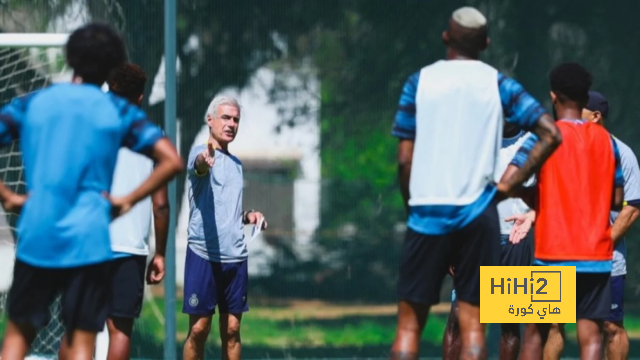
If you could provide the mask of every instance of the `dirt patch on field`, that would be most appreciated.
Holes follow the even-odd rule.
[[[322,301],[291,301],[285,306],[276,308],[259,306],[253,307],[250,311],[254,317],[266,317],[272,319],[288,319],[292,318],[305,319],[337,319],[349,316],[393,316],[397,314],[397,304],[391,304],[386,305],[334,304]],[[450,308],[450,303],[443,303],[432,307],[432,313],[448,313]]]

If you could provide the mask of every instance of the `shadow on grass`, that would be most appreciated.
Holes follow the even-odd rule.
[[[242,358],[249,359],[336,358],[383,358],[388,357],[395,332],[396,316],[347,316],[337,319],[295,319],[277,320],[249,318],[243,319],[243,339]],[[421,343],[421,353],[429,357],[441,357],[440,344],[446,318],[435,315],[431,317]],[[138,332],[134,330],[132,354],[132,358],[163,358],[162,343],[147,333]],[[220,358],[220,348],[218,332],[215,327],[211,332],[206,347],[206,358]],[[178,343],[179,354],[177,358],[181,359],[183,343]]]
[[[314,359],[349,358],[353,359],[376,358],[388,358],[395,328],[395,316],[349,316],[339,319],[316,319],[296,320],[294,325],[291,320],[274,321],[266,319],[270,326],[251,324],[259,319],[243,322],[246,326],[243,330],[244,339],[251,338],[251,343],[243,345],[242,354],[243,359]],[[442,315],[434,315],[430,318],[421,342],[421,358],[441,358],[442,351],[440,342],[446,318]],[[132,358],[149,359],[164,359],[163,343],[146,332],[134,331],[132,342]],[[218,331],[214,328],[209,337],[206,348],[206,357],[213,359],[220,358],[220,349]],[[499,328],[493,324],[488,330],[487,343],[490,358],[497,358],[499,339]],[[563,358],[579,358],[579,351],[574,337],[569,335],[563,354]],[[304,335],[309,329],[322,333],[324,344],[315,345],[304,341]],[[630,354],[640,353],[640,340],[631,340]],[[182,359],[183,342],[179,342],[177,346],[178,352],[176,359]],[[281,341],[282,345],[265,345],[269,339]],[[363,339],[359,344],[354,344],[354,338]],[[251,331],[266,332],[263,334],[250,333]]]

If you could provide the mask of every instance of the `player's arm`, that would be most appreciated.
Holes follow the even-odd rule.
[[[640,215],[640,209],[638,209],[638,205],[623,205],[621,210],[612,227],[611,234],[615,247],[618,241],[622,239],[624,235],[635,221],[637,220]]]
[[[189,168],[193,167],[193,171],[196,176],[203,176],[208,173],[209,169],[212,167],[215,162],[215,150],[213,147],[212,143],[208,143],[206,148],[199,154],[197,155],[193,161],[190,161]]]
[[[614,190],[612,200],[612,209],[617,210],[621,210],[624,200],[624,189],[625,179],[624,174],[622,168],[622,162],[619,149],[613,137],[611,137],[611,142],[615,161],[614,180]]]
[[[502,177],[501,182],[502,183],[504,179],[514,178],[528,160],[531,152],[538,142],[538,138],[535,134],[531,134],[522,144],[507,167]],[[510,196],[521,198],[530,208],[535,208],[535,204],[537,195],[537,186],[524,187],[522,186],[516,186],[510,191]]]
[[[161,282],[165,275],[165,260],[166,246],[168,234],[170,209],[168,198],[167,186],[163,186],[152,194],[152,198],[155,236],[155,253],[148,265],[146,279],[147,283],[153,285]]]
[[[612,227],[611,234],[614,246],[620,241],[631,226],[640,216],[640,183],[640,170],[636,156],[630,150],[623,153],[619,147],[615,146],[614,151],[615,155],[617,147],[624,182],[623,204],[618,216],[614,222]],[[616,170],[617,176],[616,182],[619,182],[620,171]],[[614,198],[620,195],[618,190],[618,195],[614,189]],[[613,139],[613,141],[614,146],[618,144]],[[616,158],[616,163],[619,161]]]
[[[154,142],[150,152],[142,151],[137,152],[145,154],[155,161],[156,165],[152,173],[139,187],[129,194],[124,197],[112,200],[117,216],[122,215],[141,200],[149,196],[176,176],[183,168],[182,160],[171,142],[165,137],[161,137]],[[161,134],[160,129],[156,130]],[[149,126],[154,126],[150,122]],[[135,147],[131,149],[136,151]]]
[[[152,196],[153,212],[154,223],[155,241],[155,252],[156,256],[165,257],[167,238],[168,238],[169,224],[170,208],[168,196],[168,191],[166,186],[162,186],[161,188],[154,192]]]
[[[28,103],[34,93],[14,99],[0,110],[0,147],[4,147],[9,145],[15,140],[19,140],[19,135],[24,119]],[[2,201],[5,211],[19,213],[26,200],[26,196],[17,194],[8,188],[0,178],[0,200]]]
[[[416,126],[416,104],[415,100],[420,73],[419,72],[410,76],[405,83],[399,100],[399,104],[391,134],[399,139],[397,160],[398,164],[398,177],[400,189],[407,214],[409,213],[409,207],[408,203],[410,198],[409,186],[412,164]]]
[[[112,199],[112,203],[115,217],[121,215],[128,211],[131,207],[141,200],[151,195],[175,176],[183,169],[183,162],[173,144],[163,135],[162,130],[148,120],[144,111],[128,103],[122,103],[120,111],[124,119],[124,123],[127,127],[123,141],[123,145],[134,151],[147,156],[153,160],[156,165],[150,176],[135,190],[122,198]]]
[[[400,186],[400,189],[407,214],[409,213],[409,206],[408,204],[410,196],[409,191],[409,186],[412,164],[414,141],[406,139],[401,139],[398,146],[398,178]]]
[[[499,73],[498,80],[499,90],[504,114],[508,121],[515,123],[522,128],[531,132],[538,141],[529,149],[527,159],[514,171],[506,172],[498,185],[499,192],[510,195],[522,184],[536,172],[562,142],[561,134],[553,119],[532,96],[528,94],[518,82]]]

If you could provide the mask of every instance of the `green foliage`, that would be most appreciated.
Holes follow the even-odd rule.
[[[633,104],[640,90],[636,67],[635,10],[640,10],[640,3],[629,2],[623,7],[613,7],[604,2],[554,1],[445,0],[427,1],[406,0],[390,1],[348,0],[309,1],[289,0],[262,1],[244,0],[231,2],[178,0],[178,51],[182,66],[178,86],[178,116],[180,120],[180,152],[185,156],[202,125],[202,115],[212,96],[224,88],[242,88],[258,68],[267,64],[278,70],[276,63],[294,67],[310,60],[321,84],[321,169],[323,178],[321,224],[316,240],[326,251],[307,263],[300,263],[290,251],[275,268],[273,282],[290,281],[289,295],[380,301],[392,298],[401,233],[393,229],[405,220],[395,174],[396,140],[389,136],[401,88],[408,75],[444,56],[441,34],[451,11],[462,5],[478,6],[489,17],[492,42],[483,59],[517,79],[536,97],[547,104],[548,94],[547,75],[552,67],[563,61],[578,60],[593,72],[596,88],[608,96],[613,110],[606,126],[638,152],[640,133]],[[161,1],[86,0],[91,18],[112,23],[126,35],[131,59],[152,74],[158,69],[163,50],[163,6]],[[0,3],[0,24],[10,23],[21,31],[44,31],[49,20],[72,8],[72,0],[8,0]],[[636,275],[640,273],[640,244],[635,226],[628,236],[630,293],[636,296],[640,291]],[[154,120],[163,123],[162,104],[146,108]],[[295,114],[283,120],[284,126],[296,126],[300,121]],[[178,195],[182,196],[184,179],[179,177]],[[25,14],[30,21],[17,21],[12,17]],[[198,47],[187,46],[194,35],[198,40]]]

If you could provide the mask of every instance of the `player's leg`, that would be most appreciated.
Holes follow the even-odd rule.
[[[0,357],[2,359],[8,359],[10,360],[17,359],[23,360],[27,354],[32,343],[37,333],[36,328],[29,324],[25,323],[17,323],[10,320],[5,331],[2,353]]]
[[[597,360],[602,359],[602,340],[603,322],[602,320],[586,319],[578,319],[576,327],[577,329],[577,336],[580,349],[580,358],[583,360]]]
[[[459,325],[458,320],[458,306],[455,297],[455,288],[452,292],[452,296],[451,307],[448,319],[443,338],[443,360],[456,360],[459,358],[461,346]]]
[[[399,301],[398,306],[398,316],[396,333],[391,352],[391,359],[417,359],[419,355],[419,345],[420,337],[426,323],[430,307],[438,303],[442,283],[449,267],[452,263],[453,242],[450,236],[431,236],[418,233],[411,229],[407,229],[401,254],[399,276],[397,291]]]
[[[214,280],[212,263],[194,253],[188,246],[185,263],[185,267],[183,297],[183,313],[189,314],[189,328],[187,338],[184,345],[183,352],[183,359],[187,360],[194,359],[203,359],[205,355],[205,344],[211,329],[211,323],[217,302],[216,287]]]
[[[454,235],[454,245],[455,251],[454,258],[455,274],[454,281],[459,309],[459,322],[462,345],[461,352],[461,359],[478,359],[486,357],[485,334],[486,325],[480,323],[480,266],[500,266],[500,238],[499,221],[496,202],[492,201],[482,213],[469,224]]]
[[[523,240],[516,244],[509,243],[509,235],[501,235],[501,266],[530,266],[532,262],[532,256],[533,230],[531,230]],[[520,324],[513,324],[509,323],[500,325],[501,333],[499,352],[499,360],[517,360],[520,349],[521,337],[520,328]]]
[[[606,360],[624,360],[628,359],[629,351],[629,340],[627,332],[622,321],[618,322],[608,321],[604,323],[605,351]]]
[[[525,324],[524,339],[520,353],[520,360],[539,360],[543,359],[543,350],[549,336],[550,324]]]
[[[459,321],[462,345],[460,352],[460,359],[469,360],[482,359],[486,358],[486,349],[485,338],[486,324],[481,324],[479,320],[480,314],[478,305],[461,300],[459,302]]]
[[[605,319],[609,316],[611,308],[611,300],[610,273],[576,273],[576,301],[577,335],[581,359],[602,359],[602,350],[603,339],[602,335],[604,318]]]
[[[499,360],[516,360],[519,354],[521,338],[520,333],[520,324],[506,323],[500,325],[501,333],[500,343],[499,348]]]
[[[555,323],[551,325],[549,332],[548,338],[545,344],[543,354],[543,360],[559,360],[562,354],[564,346],[565,334],[565,329],[564,324],[557,324]]]
[[[109,315],[107,323],[109,338],[108,360],[125,360],[130,358],[131,337],[134,323],[134,319],[139,317],[142,305],[144,293],[144,280],[146,264],[146,256],[131,256],[117,259],[112,262],[111,279],[111,290],[109,298]]]
[[[205,344],[211,329],[212,315],[189,315],[189,329],[186,341],[185,342],[183,350],[183,360],[191,360],[204,359],[205,351]]]
[[[430,305],[413,302],[400,300],[398,306],[398,316],[396,334],[392,347],[390,357],[393,360],[417,360],[419,357],[419,345],[420,337],[425,326],[430,309]]]
[[[109,273],[111,262],[103,263],[64,270],[67,274],[64,288],[62,294],[62,301],[61,318],[65,328],[64,346],[67,347],[61,352],[67,360],[93,359],[96,335],[102,330],[107,319],[108,307],[108,295],[110,291]]]
[[[240,325],[242,317],[242,313],[224,313],[220,312],[219,325],[221,344],[221,360],[237,360],[241,359],[241,352],[242,348],[240,330]]]
[[[605,321],[604,325],[605,353],[607,360],[627,360],[629,352],[629,338],[623,322],[624,316],[624,291],[625,275],[611,277],[611,294],[612,302],[610,315]]]
[[[219,323],[221,346],[221,358],[224,360],[240,360],[242,348],[240,330],[240,326],[242,314],[249,311],[247,298],[248,288],[248,263],[245,259],[244,261],[233,263],[213,263],[213,269],[214,278],[218,290],[217,294],[219,301],[218,306],[220,314]]]
[[[60,271],[52,269],[35,268],[17,259],[14,266],[13,282],[8,297],[8,315],[9,321],[5,331],[1,358],[5,360],[24,359],[36,335],[37,329],[44,327],[50,320],[49,306],[53,302],[61,284]]]

